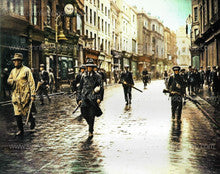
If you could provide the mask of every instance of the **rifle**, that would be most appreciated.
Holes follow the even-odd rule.
[[[73,114],[78,110],[81,105],[80,103],[78,106],[77,104],[77,106],[72,113]]]
[[[125,83],[127,84],[123,83],[126,81],[121,82],[125,85],[129,86],[133,88],[142,93],[143,93],[143,91],[135,87],[131,84]]]
[[[33,101],[32,99],[29,105],[29,108],[27,118],[25,124],[26,126],[28,123],[30,115],[33,102]]]
[[[175,94],[179,95],[183,97],[184,96],[179,93],[177,92],[173,92],[169,91],[171,90],[165,89],[164,88],[163,93]],[[196,100],[195,100],[188,96],[185,96],[185,99],[187,99],[195,104],[199,104],[200,106],[200,103]]]

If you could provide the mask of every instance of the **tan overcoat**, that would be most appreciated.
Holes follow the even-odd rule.
[[[14,114],[17,115],[21,115],[26,116],[28,112],[29,108],[29,104],[31,100],[31,96],[35,96],[36,95],[35,88],[35,84],[31,70],[27,67],[23,65],[22,66],[20,69],[14,68],[11,72],[8,79],[8,83],[12,86],[12,102],[14,109]]]

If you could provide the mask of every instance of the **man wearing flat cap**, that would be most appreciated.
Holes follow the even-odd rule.
[[[171,98],[171,103],[172,119],[175,119],[176,117],[176,110],[177,112],[177,122],[180,123],[181,123],[182,105],[182,101],[185,94],[185,87],[183,78],[179,75],[180,69],[182,69],[178,66],[175,66],[171,69],[173,69],[174,73],[169,79],[168,84],[168,88],[170,92]]]
[[[15,134],[22,137],[24,133],[22,118],[22,116],[27,116],[28,114],[29,109],[31,100],[34,101],[36,93],[35,92],[35,84],[31,70],[27,67],[22,64],[23,56],[21,53],[15,53],[14,57],[12,59],[13,63],[15,67],[11,72],[8,79],[8,84],[12,86],[12,102],[14,109],[14,113],[19,131]],[[30,112],[29,120],[31,123],[30,128],[34,130],[35,124],[35,120]]]
[[[94,64],[92,59],[88,59],[86,65],[87,71],[84,73],[83,73],[81,78],[79,87],[77,91],[77,102],[79,106],[80,104],[81,110],[81,115],[86,121],[89,126],[89,137],[87,138],[91,139],[93,136],[94,128],[95,116],[99,117],[100,116],[102,115],[102,112],[99,106],[99,105],[101,101],[101,96],[100,92],[101,82],[100,76],[98,76],[98,74],[94,72],[94,68],[96,65]]]
[[[79,69],[80,67],[79,72],[76,77],[75,85],[75,89],[77,92],[77,88],[78,89],[80,85],[80,81],[82,76],[85,72],[86,71],[86,66],[84,64],[79,67]]]
[[[133,79],[132,74],[129,70],[129,65],[125,65],[124,68],[125,68],[124,72],[122,72],[120,80],[120,83],[122,83],[124,92],[124,96],[126,103],[126,107],[130,107],[131,103],[132,95],[131,91],[132,93],[132,87],[130,86],[134,85],[134,83]]]
[[[40,64],[40,68],[39,79],[37,90],[39,91],[38,93],[40,98],[41,104],[42,105],[44,105],[43,93],[48,99],[49,103],[51,102],[51,100],[48,94],[49,84],[49,73],[45,70],[45,66],[44,64]]]

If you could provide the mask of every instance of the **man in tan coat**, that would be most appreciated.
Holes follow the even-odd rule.
[[[24,134],[22,118],[22,116],[27,116],[29,109],[31,100],[34,101],[36,93],[35,92],[35,83],[30,69],[22,64],[23,56],[21,53],[15,53],[14,57],[12,60],[15,67],[11,72],[8,79],[8,84],[12,86],[12,102],[14,109],[14,114],[16,118],[17,124],[19,130],[16,135],[21,136]],[[32,115],[31,113],[29,119],[31,123],[30,128],[34,130],[35,124],[35,120]]]

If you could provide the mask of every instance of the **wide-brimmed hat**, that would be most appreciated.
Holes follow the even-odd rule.
[[[45,67],[45,65],[44,64],[40,64],[40,67]]]
[[[93,61],[93,59],[87,59],[86,66],[87,67],[96,67],[96,66]]]
[[[173,68],[173,71],[180,71],[181,68],[178,66],[173,66],[172,70]]]
[[[23,60],[23,54],[21,53],[15,53],[14,58],[13,56],[12,60]]]

